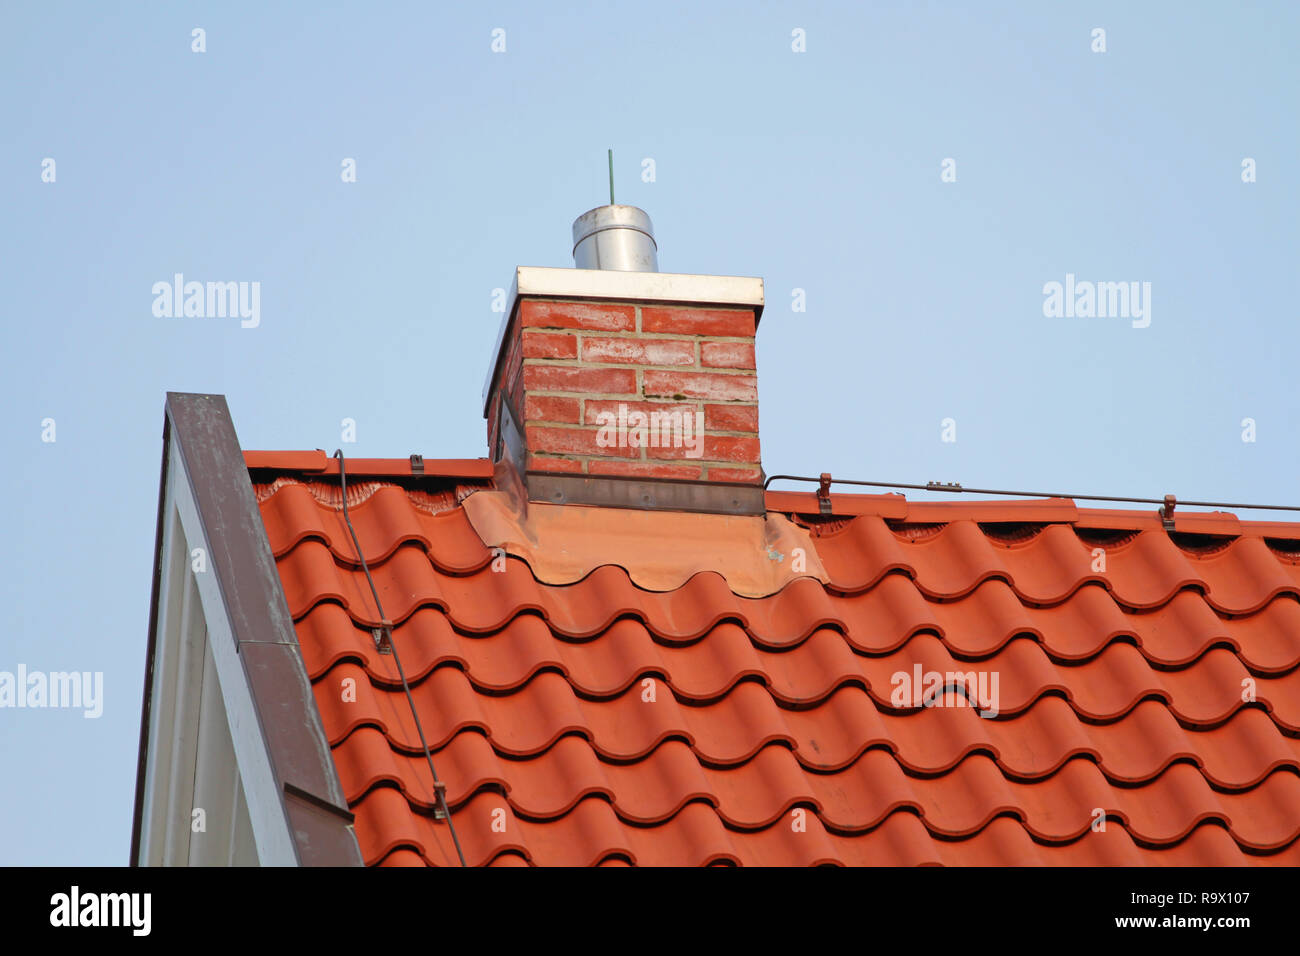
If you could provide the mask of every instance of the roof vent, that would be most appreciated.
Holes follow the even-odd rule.
[[[657,247],[650,218],[643,210],[633,206],[610,204],[589,210],[574,221],[572,229],[574,243],[573,252],[576,268],[581,269],[633,272],[658,272]]]

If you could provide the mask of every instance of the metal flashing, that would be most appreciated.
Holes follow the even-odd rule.
[[[627,508],[639,510],[659,510],[738,515],[760,515],[766,510],[763,488],[759,484],[749,485],[732,482],[711,482],[652,479],[607,475],[595,476],[529,471],[525,479],[529,500],[560,504]]]
[[[166,507],[178,507],[189,541],[203,543],[210,573],[199,576],[200,594],[236,744],[256,767],[241,765],[241,775],[268,772],[276,794],[250,795],[250,813],[263,813],[261,839],[270,839],[268,854],[276,862],[305,865],[361,865],[360,851],[351,827],[351,819],[307,677],[289,610],[225,399],[218,395],[167,393],[159,536]],[[162,561],[161,542],[155,550],[155,574],[132,845],[132,865],[138,865],[145,789],[153,667],[158,635],[158,595]],[[290,845],[279,851],[275,827],[265,815],[279,813]],[[264,804],[270,799],[279,803],[277,812]],[[314,810],[303,812],[303,794]],[[243,719],[253,726],[234,726]]]

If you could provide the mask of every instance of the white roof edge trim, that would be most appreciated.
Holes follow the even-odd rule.
[[[215,665],[260,864],[264,866],[299,866],[299,860],[291,827],[265,742],[244,667],[238,654],[217,571],[210,561],[206,571],[194,574],[208,631],[208,640]],[[211,554],[193,494],[191,482],[178,443],[173,441],[169,445],[168,484],[166,493],[178,510],[186,542],[192,547],[202,546]]]
[[[631,272],[519,266],[516,270],[515,296],[534,296],[642,300],[718,305],[762,307],[764,303],[764,287],[762,278],[649,272]]]

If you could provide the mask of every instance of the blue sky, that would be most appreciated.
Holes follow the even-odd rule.
[[[4,309],[0,492],[8,506],[0,582],[0,669],[103,671],[104,714],[0,709],[0,864],[122,864],[128,861],[166,390],[224,393],[245,449],[338,448],[343,417],[357,421],[356,456],[478,457],[486,453],[480,394],[500,318],[490,305],[517,265],[569,266],[572,219],[607,200],[606,148],[614,148],[618,200],[643,207],[655,222],[662,271],[763,276],[769,298],[757,340],[764,468],[770,472],[1087,493],[1297,504],[1296,294],[1300,70],[1291,51],[1300,21],[1296,4],[605,3],[541,4],[9,4],[0,14],[0,288]],[[180,272],[190,279],[261,282],[260,323],[154,316],[152,286]],[[1045,318],[1043,285],[1076,279],[1151,283],[1149,327],[1121,318]],[[341,182],[343,159],[356,159],[357,182]],[[942,419],[955,419],[957,442],[941,442]],[[191,52],[193,28],[206,30],[206,53]],[[1242,159],[1255,160],[1257,182],[1242,183]],[[493,28],[505,29],[505,53],[491,51]],[[655,160],[655,182],[641,181],[642,159]],[[956,160],[956,182],[940,181],[946,158]],[[806,312],[791,310],[793,289],[805,290]],[[792,51],[793,30],[805,30],[806,52]],[[55,442],[41,441],[45,418],[55,419]],[[1096,27],[1105,29],[1106,52],[1092,52]],[[1242,441],[1244,418],[1255,420],[1255,442]],[[55,160],[55,182],[42,182],[44,159]]]

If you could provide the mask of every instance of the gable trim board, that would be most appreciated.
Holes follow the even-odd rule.
[[[222,396],[168,393],[164,426],[164,447],[131,856],[131,866],[161,860],[151,823],[156,812],[166,812],[176,772],[159,777],[181,737],[163,723],[167,705],[175,706],[178,688],[170,685],[168,654],[193,661],[197,642],[215,671],[235,762],[236,798],[227,813],[239,814],[241,794],[261,865],[362,865],[360,850],[303,664],[293,625],[226,402]],[[190,564],[190,549],[203,548],[207,570],[194,574]],[[182,611],[198,602],[196,627],[170,607],[178,602]],[[203,657],[193,665],[203,674]],[[185,701],[194,710],[200,701]]]

